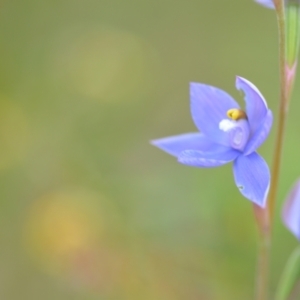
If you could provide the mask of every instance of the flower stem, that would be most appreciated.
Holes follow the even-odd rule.
[[[258,258],[256,276],[256,280],[255,285],[256,283],[255,298],[257,300],[268,300],[268,288],[269,266],[270,242],[271,242],[270,225],[268,210],[260,207],[254,204],[253,209],[254,207],[254,213],[259,229],[259,241]]]
[[[275,0],[274,3],[276,8],[277,16],[279,39],[279,54],[280,76],[280,96],[278,122],[278,126],[275,144],[275,150],[273,158],[273,165],[271,175],[271,181],[270,190],[269,194],[267,207],[270,218],[271,223],[273,219],[276,199],[278,182],[279,182],[279,177],[281,162],[283,141],[285,128],[286,118],[288,110],[288,100],[291,90],[292,86],[292,82],[288,82],[293,80],[288,80],[286,64],[286,40],[285,23],[284,0]]]
[[[256,290],[255,293],[255,299],[258,300],[267,300],[268,298],[268,285],[269,269],[270,239],[270,235],[267,233],[266,235],[262,235],[260,236],[259,245],[259,253],[257,265]]]
[[[279,57],[280,79],[280,96],[278,118],[278,125],[275,144],[271,177],[270,189],[266,208],[262,209],[254,206],[254,209],[260,233],[258,261],[256,283],[256,300],[267,300],[268,298],[269,257],[271,246],[271,234],[278,186],[281,163],[282,151],[286,120],[288,111],[289,101],[294,82],[297,64],[295,60],[292,65],[287,62],[286,24],[285,13],[284,0],[274,0],[277,16],[279,40]]]

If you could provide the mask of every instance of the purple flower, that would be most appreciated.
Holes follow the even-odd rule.
[[[300,239],[300,179],[298,179],[298,180],[294,185],[289,194],[284,204],[282,212],[282,218],[285,225],[296,237],[299,241]]]
[[[261,207],[265,206],[267,196],[269,188],[270,176],[269,169],[263,158],[256,153],[256,149],[264,142],[268,135],[271,128],[273,119],[272,112],[268,109],[267,104],[260,92],[254,85],[245,79],[238,77],[236,79],[236,87],[245,93],[246,111],[243,111],[232,97],[225,92],[217,88],[205,84],[195,83],[190,83],[191,112],[193,120],[200,133],[190,133],[168,137],[152,141],[153,145],[176,157],[180,163],[190,166],[208,168],[220,166],[233,161],[233,169],[235,182],[241,193],[247,198]]]
[[[274,4],[272,0],[256,0],[254,1],[268,8],[274,9],[275,8]]]
[[[275,6],[274,1],[270,0],[253,0],[256,2],[259,4],[260,4],[268,8],[275,9]],[[298,0],[284,0],[284,5],[287,7],[291,5],[292,6],[299,7],[299,3],[300,4]]]

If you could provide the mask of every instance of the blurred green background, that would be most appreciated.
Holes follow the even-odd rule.
[[[276,115],[278,103],[277,27],[274,13],[255,4],[250,0],[205,1],[197,0],[76,0],[26,0],[2,1],[0,19],[0,239],[0,300],[64,299],[143,300],[215,300],[252,299],[256,258],[256,231],[250,202],[242,198],[234,184],[230,165],[215,169],[196,169],[180,165],[170,156],[149,145],[150,139],[196,130],[189,113],[189,81],[195,81],[215,85],[227,91],[242,103],[242,98],[234,87],[235,75],[243,76],[256,84],[265,96]],[[272,256],[272,291],[275,287],[283,266],[296,241],[283,227],[279,218],[281,204],[290,186],[300,173],[298,158],[300,143],[299,131],[300,89],[296,83],[286,135]],[[259,152],[271,163],[275,129]]]

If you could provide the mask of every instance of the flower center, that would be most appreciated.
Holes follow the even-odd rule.
[[[238,150],[243,151],[244,148],[248,141],[250,132],[246,113],[242,110],[238,109],[231,109],[227,111],[227,115],[229,119],[223,119],[219,124],[219,129],[223,131],[228,134],[229,144],[230,142],[231,147]]]
[[[247,119],[247,115],[246,114],[243,110],[239,109],[230,109],[227,111],[227,115],[230,119],[234,120]]]

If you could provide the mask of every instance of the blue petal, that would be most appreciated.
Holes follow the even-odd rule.
[[[268,166],[262,157],[255,152],[247,156],[241,155],[235,160],[233,168],[235,181],[237,186],[244,197],[245,197],[261,207],[265,207],[266,202],[269,189],[270,179],[270,174]]]
[[[260,127],[250,139],[244,150],[244,155],[247,155],[255,151],[265,140],[268,136],[273,122],[273,116],[271,111],[269,109],[263,123]]]
[[[167,137],[151,141],[151,144],[172,155],[178,157],[181,152],[185,150],[193,150],[206,151],[210,151],[218,147],[215,143],[206,138],[203,134],[199,133],[189,133],[173,136]]]
[[[257,3],[262,5],[268,8],[274,9],[275,8],[274,4],[272,0],[255,0]]]
[[[236,86],[238,90],[243,90],[246,104],[246,113],[248,117],[249,124],[250,126],[251,132],[253,135],[258,128],[259,128],[267,113],[268,109],[267,104],[264,98],[260,92],[252,83],[245,79],[241,77],[236,77]]]
[[[197,83],[191,83],[190,86],[191,110],[192,117],[195,124],[201,132],[210,139],[215,142],[226,146],[230,145],[229,137],[227,133],[219,129],[220,121],[227,119],[227,110],[234,108],[239,108],[239,106],[233,98],[225,92],[217,88],[208,85]]]
[[[178,160],[180,163],[191,166],[208,168],[213,167],[217,167],[225,164],[234,160],[237,156],[241,154],[240,152],[220,145],[210,152],[205,152],[192,150],[188,150],[184,151],[179,155]]]
[[[286,226],[296,237],[296,238],[300,240],[300,180],[298,180],[292,189],[285,202],[282,212],[282,217],[283,221]]]

